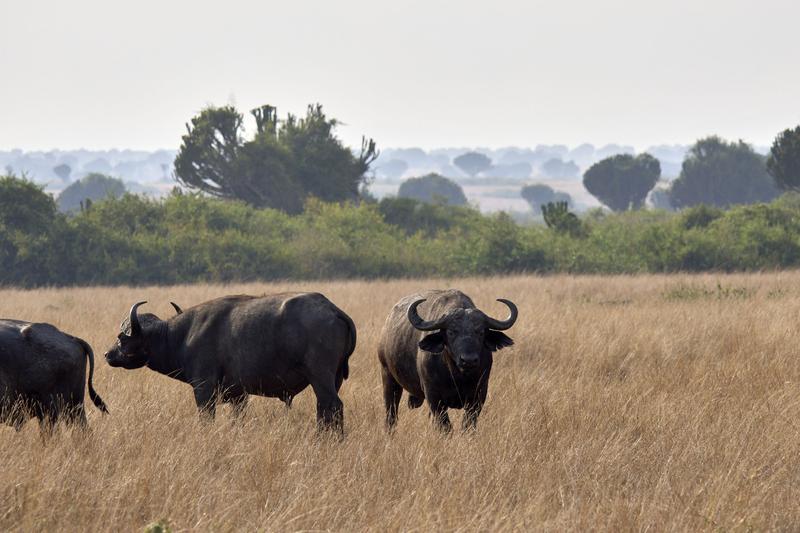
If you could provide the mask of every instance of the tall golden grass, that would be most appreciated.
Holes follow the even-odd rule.
[[[0,426],[0,530],[134,530],[164,518],[177,530],[241,531],[246,530],[624,530],[799,529],[800,520],[800,272],[751,275],[511,278],[254,284],[247,285],[19,290],[0,290],[0,316],[47,321],[92,343],[98,355],[95,386],[109,405],[111,415],[104,417],[87,402],[89,432],[62,428],[45,443],[33,421],[19,433]],[[283,290],[319,290],[352,316],[359,330],[358,346],[351,360],[351,376],[342,388],[347,436],[343,441],[315,436],[313,391],[306,389],[288,412],[279,400],[253,397],[243,423],[233,423],[227,408],[208,427],[199,422],[189,387],[146,369],[131,371],[108,368],[101,357],[131,303],[145,298],[151,302],[144,310],[171,316],[170,299],[186,307],[223,294],[276,292]],[[401,296],[426,287],[458,287],[468,293],[487,312],[501,317],[507,310],[494,299],[505,296],[519,303],[520,319],[510,332],[517,345],[497,353],[487,402],[476,433],[444,436],[433,430],[425,408],[409,411],[403,401],[396,434],[386,435],[376,350],[377,336],[389,308]]]

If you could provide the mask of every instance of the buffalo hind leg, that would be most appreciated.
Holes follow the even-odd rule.
[[[319,430],[330,429],[334,430],[340,434],[344,434],[344,425],[343,404],[336,391],[334,375],[328,378],[319,378],[312,381],[311,384],[317,399],[317,422]]]
[[[394,378],[386,367],[382,366],[382,375],[383,391],[386,414],[386,419],[385,421],[387,429],[392,430],[397,423],[398,409],[400,401],[402,396],[403,390],[401,386]]]
[[[234,421],[241,421],[248,403],[248,395],[245,393],[229,397],[229,401],[231,404]]]

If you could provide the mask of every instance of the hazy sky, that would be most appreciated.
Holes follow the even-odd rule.
[[[347,143],[356,144],[362,133],[374,137],[380,146],[533,146],[540,143],[623,143],[641,147],[658,143],[687,143],[710,133],[767,145],[778,131],[800,123],[800,51],[796,42],[800,5],[796,0],[522,1],[441,2],[433,1],[218,1],[0,0],[0,149],[177,148],[187,120],[205,105],[234,103],[244,111],[266,102],[279,106],[279,112],[303,112],[307,103],[318,102],[346,124],[339,131]]]

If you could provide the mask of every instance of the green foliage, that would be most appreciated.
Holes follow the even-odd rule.
[[[788,194],[770,204],[740,206],[727,211],[701,205],[679,213],[643,210],[612,214],[594,211],[579,219],[562,203],[545,206],[546,225],[518,226],[506,213],[486,216],[471,208],[423,203],[403,198],[385,199],[378,203],[342,204],[308,200],[301,215],[291,215],[275,209],[258,209],[241,202],[219,200],[199,193],[175,193],[159,201],[129,194],[96,203],[92,208],[68,217],[58,214],[53,199],[34,184],[15,177],[0,178],[0,285],[35,286],[114,284],[161,284],[288,279],[454,276],[532,272],[609,273],[758,270],[800,267],[800,194]],[[738,297],[735,288],[717,291],[726,298]]]
[[[89,204],[106,199],[110,197],[118,198],[124,194],[126,190],[125,186],[122,180],[98,173],[90,173],[78,181],[74,182],[62,191],[59,195],[57,201],[58,209],[62,212],[74,212],[80,210],[82,205],[87,205],[86,199],[90,201]]]
[[[698,141],[689,151],[683,163],[680,176],[673,182],[670,191],[670,198],[673,206],[681,208],[704,204],[720,207],[728,207],[734,205],[770,201],[778,196],[779,192],[767,171],[764,157],[758,154],[747,144],[742,141],[728,143],[715,135]]]
[[[659,161],[649,154],[645,153],[635,157],[628,154],[617,155],[601,160],[590,167],[584,175],[583,183],[586,189],[602,203],[614,211],[623,211],[629,209],[641,209],[648,194],[653,188],[660,177],[661,171]]]
[[[771,148],[767,163],[767,170],[780,188],[785,190],[800,191],[800,125],[794,129],[786,129],[777,136]]]
[[[459,227],[466,227],[474,224],[482,217],[478,211],[469,207],[460,207],[441,204],[429,204],[410,198],[393,198],[389,197],[381,200],[378,205],[379,212],[387,224],[401,228],[408,236],[421,232],[427,236],[433,236],[440,232]]]
[[[547,227],[561,233],[566,233],[574,237],[579,237],[584,234],[581,222],[575,214],[569,212],[567,201],[561,201],[559,202],[549,202],[541,207],[543,216]]]
[[[556,191],[546,184],[537,183],[526,185],[521,189],[520,194],[528,203],[536,214],[541,213],[544,204],[551,203],[566,202],[568,206],[572,204],[572,199],[568,193]]]
[[[427,203],[442,203],[457,206],[462,206],[467,204],[467,199],[462,189],[458,184],[451,180],[435,173],[432,173],[427,175],[419,177],[407,179],[400,186],[398,192],[398,197],[412,199]]]
[[[324,114],[321,105],[308,106],[306,116],[299,119],[291,114],[279,124],[276,107],[263,106],[252,111],[257,128],[252,140],[243,139],[243,116],[232,106],[206,108],[187,125],[187,131],[175,161],[175,174],[178,181],[190,189],[196,189],[217,197],[243,201],[256,207],[269,207],[291,213],[300,213],[307,198],[313,197],[332,202],[358,199],[360,187],[367,181],[366,174],[377,155],[375,142],[363,138],[360,156],[354,156],[333,133],[338,122]]]
[[[454,165],[471,177],[475,177],[479,173],[489,170],[492,166],[492,160],[487,156],[478,152],[468,152],[456,157],[453,161]]]

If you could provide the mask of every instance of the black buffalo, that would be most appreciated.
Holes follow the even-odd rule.
[[[50,324],[6,319],[0,319],[0,422],[7,423],[19,431],[30,416],[37,417],[43,429],[51,427],[63,417],[65,421],[86,424],[84,401],[86,377],[86,358],[89,362],[88,388],[90,399],[102,412],[107,412],[106,406],[93,387],[94,356],[90,345],[81,339],[62,332]]]
[[[408,404],[410,408],[420,407],[426,399],[437,426],[446,431],[450,431],[451,425],[447,412],[447,408],[464,409],[463,428],[474,428],[486,398],[494,351],[513,344],[512,340],[500,331],[510,328],[517,319],[518,312],[516,306],[508,300],[497,300],[508,306],[511,314],[504,322],[490,317],[479,310],[468,296],[458,290],[433,290],[404,297],[394,306],[385,323],[379,342],[378,355],[381,366],[387,425],[391,430],[396,423],[398,406],[404,389],[410,394]],[[421,306],[425,315],[435,318],[428,322],[421,318],[418,310]],[[432,332],[421,339],[422,332]]]
[[[343,430],[342,403],[338,395],[339,388],[348,375],[348,360],[356,345],[356,328],[350,317],[319,293],[285,293],[259,297],[242,295],[219,298],[184,310],[173,304],[178,314],[165,321],[150,313],[138,314],[137,310],[144,302],[135,303],[122,324],[118,338],[105,355],[110,366],[132,369],[146,367],[192,385],[197,407],[204,417],[213,418],[218,401],[231,403],[237,416],[246,406],[248,394],[279,398],[288,402],[310,384],[317,398],[317,419],[320,426]]]

